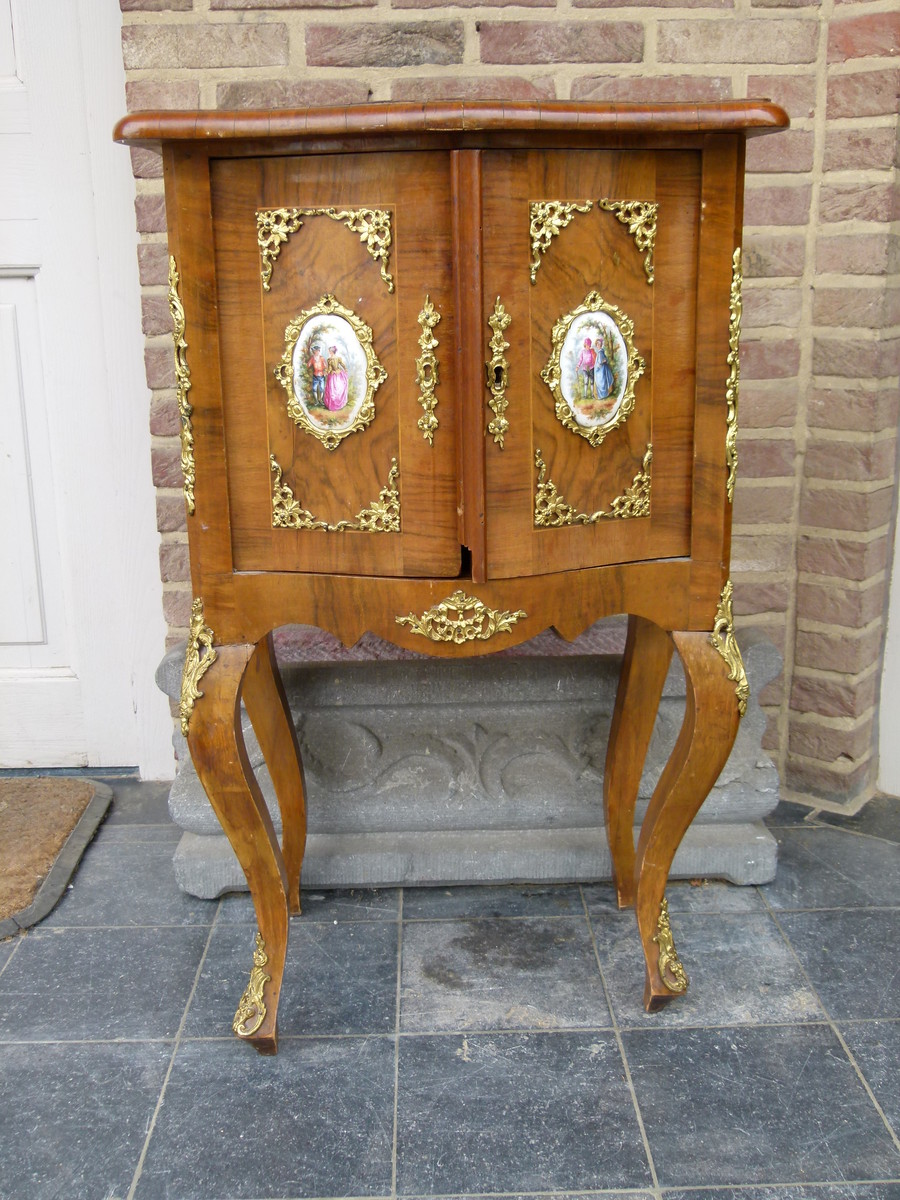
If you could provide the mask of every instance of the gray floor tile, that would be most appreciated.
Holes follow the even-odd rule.
[[[124,1196],[130,1185],[172,1053],[168,1044],[0,1045],[0,1196],[7,1200],[70,1200],[75,1198]]]
[[[400,890],[395,888],[373,889],[360,888],[336,890],[301,890],[302,922],[383,921],[397,921],[399,914]],[[223,896],[219,921],[226,924],[257,923],[252,902],[248,893],[231,893]]]
[[[175,880],[172,864],[173,845],[167,841],[109,843],[102,840],[94,843],[85,854],[65,896],[41,927],[210,925],[215,915],[216,905],[187,895],[180,891]]]
[[[893,949],[900,926],[900,909],[849,910],[780,914],[779,920],[820,998],[831,1016],[838,1020],[900,1016],[900,988],[897,984],[899,969]]]
[[[117,825],[125,824],[162,825],[172,824],[168,809],[168,796],[171,785],[168,781],[159,782],[132,780],[111,777],[104,780],[114,791],[114,798],[106,823]],[[103,775],[98,775],[97,779],[103,779]]]
[[[858,1024],[841,1025],[841,1032],[895,1132],[900,1136],[900,1021],[877,1021]]]
[[[822,812],[817,819],[821,823],[840,829],[886,840],[900,845],[900,798],[881,795],[874,797],[854,816]]]
[[[416,922],[404,926],[401,1001],[401,1029],[405,1031],[430,1031],[492,1029],[609,1027],[610,1018],[586,920],[582,918],[535,918]]]
[[[177,1032],[209,931],[203,927],[162,929],[45,930],[42,926],[24,939],[14,959],[0,977],[0,1041],[169,1038]]]
[[[389,1033],[395,1031],[398,958],[397,925],[385,922],[304,925],[296,920],[291,923],[285,972],[279,1007],[278,1023],[280,1035]],[[217,1037],[230,1035],[232,1020],[252,965],[254,930],[242,924],[215,928],[185,1026],[186,1037]]]
[[[511,1034],[400,1038],[397,1192],[418,1195],[463,1195],[490,1192],[538,1192],[607,1188],[648,1187],[651,1178],[615,1038],[609,1033]]]
[[[635,923],[624,929],[620,918],[599,914],[593,918],[599,957],[618,1022],[623,1026],[653,1027],[752,1024],[822,1020],[825,1015],[795,958],[770,915],[764,914],[676,914],[671,921],[676,944],[690,981],[687,992],[656,1013],[648,1014],[643,1010],[644,961]]]
[[[856,1183],[852,1184],[825,1184],[801,1186],[786,1186],[756,1187],[750,1192],[744,1188],[665,1190],[665,1200],[900,1200],[900,1183]]]
[[[584,908],[579,887],[575,885],[532,885],[428,887],[404,889],[403,915],[405,919],[451,919],[489,917],[547,916],[582,915]]]
[[[790,1027],[631,1031],[622,1035],[660,1183],[667,1186],[738,1185],[847,1179],[855,1181],[900,1178],[900,1155],[835,1034],[826,1026]]]
[[[362,1196],[390,1194],[395,1048],[391,1038],[347,1038],[343,1039],[282,1039],[277,1057],[263,1057],[237,1041],[185,1042],[179,1049],[136,1193],[137,1200],[218,1200],[257,1197]]]
[[[784,800],[780,800],[775,809],[764,818],[765,824],[771,828],[803,825],[807,826],[818,821],[819,812],[814,808]]]
[[[19,935],[17,934],[0,942],[0,973],[2,971],[18,944]]]
[[[698,884],[693,884],[685,880],[669,882],[666,892],[670,913],[760,913],[766,910],[765,903],[755,886],[740,886],[717,880],[703,880]]]
[[[784,829],[775,831],[779,845],[777,874],[773,882],[761,887],[760,892],[773,908],[786,910],[820,908],[859,907],[900,904],[900,852],[891,843],[823,827],[809,829]]]

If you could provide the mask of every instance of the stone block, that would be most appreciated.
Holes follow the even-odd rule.
[[[321,887],[527,880],[581,880],[609,878],[610,866],[602,813],[602,775],[620,664],[618,656],[546,658],[527,657],[453,662],[427,659],[289,667],[283,675],[304,760],[310,833],[303,882]],[[775,846],[760,821],[778,802],[778,773],[761,748],[766,719],[754,696],[782,668],[774,646],[750,632],[744,651],[752,698],[732,754],[676,859],[676,874],[721,876],[736,882],[763,882],[774,874]],[[204,897],[247,887],[179,736],[175,734],[181,767],[169,795],[170,814],[184,832],[174,863],[181,888]],[[636,820],[641,818],[680,728],[684,707],[684,679],[676,658],[667,681],[640,788]],[[273,788],[246,713],[243,728],[249,758],[278,832],[282,827]],[[157,673],[157,683],[171,698],[179,695],[183,647],[168,653]]]

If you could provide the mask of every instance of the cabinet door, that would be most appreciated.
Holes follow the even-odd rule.
[[[580,150],[495,152],[485,156],[483,245],[485,332],[489,382],[507,382],[504,398],[487,395],[495,409],[507,404],[501,418],[487,411],[487,564],[492,578],[689,554],[693,418],[695,393],[696,286],[700,207],[700,154],[689,151]],[[509,423],[501,439],[495,435],[503,421]]]
[[[214,159],[211,176],[228,479],[235,569],[454,576],[460,564],[456,511],[456,428],[453,402],[455,321],[451,268],[448,162],[439,154],[347,155]]]

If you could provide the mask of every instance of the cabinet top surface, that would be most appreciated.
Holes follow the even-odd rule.
[[[114,139],[127,145],[177,141],[206,142],[340,140],[419,135],[455,135],[465,139],[529,133],[613,136],[625,135],[739,133],[749,137],[786,128],[790,121],[784,110],[766,100],[739,100],[716,103],[609,103],[580,104],[567,102],[525,103],[447,101],[426,104],[396,103],[272,110],[140,111],[121,118],[114,129]]]

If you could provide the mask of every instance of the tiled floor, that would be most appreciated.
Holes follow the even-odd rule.
[[[693,984],[687,996],[651,1018],[641,1009],[642,965],[632,913],[618,913],[607,886],[422,889],[304,895],[304,916],[293,923],[280,1017],[280,1054],[265,1060],[230,1035],[230,1022],[250,966],[255,925],[245,896],[204,903],[179,894],[169,866],[178,833],[168,822],[162,786],[116,782],[116,803],[61,904],[41,926],[0,945],[0,1196],[5,1200],[118,1200],[306,1197],[549,1196],[695,1200],[900,1200],[900,802],[879,800],[846,823],[782,805],[773,822],[782,847],[778,879],[763,889],[671,884],[669,895],[675,936]]]

